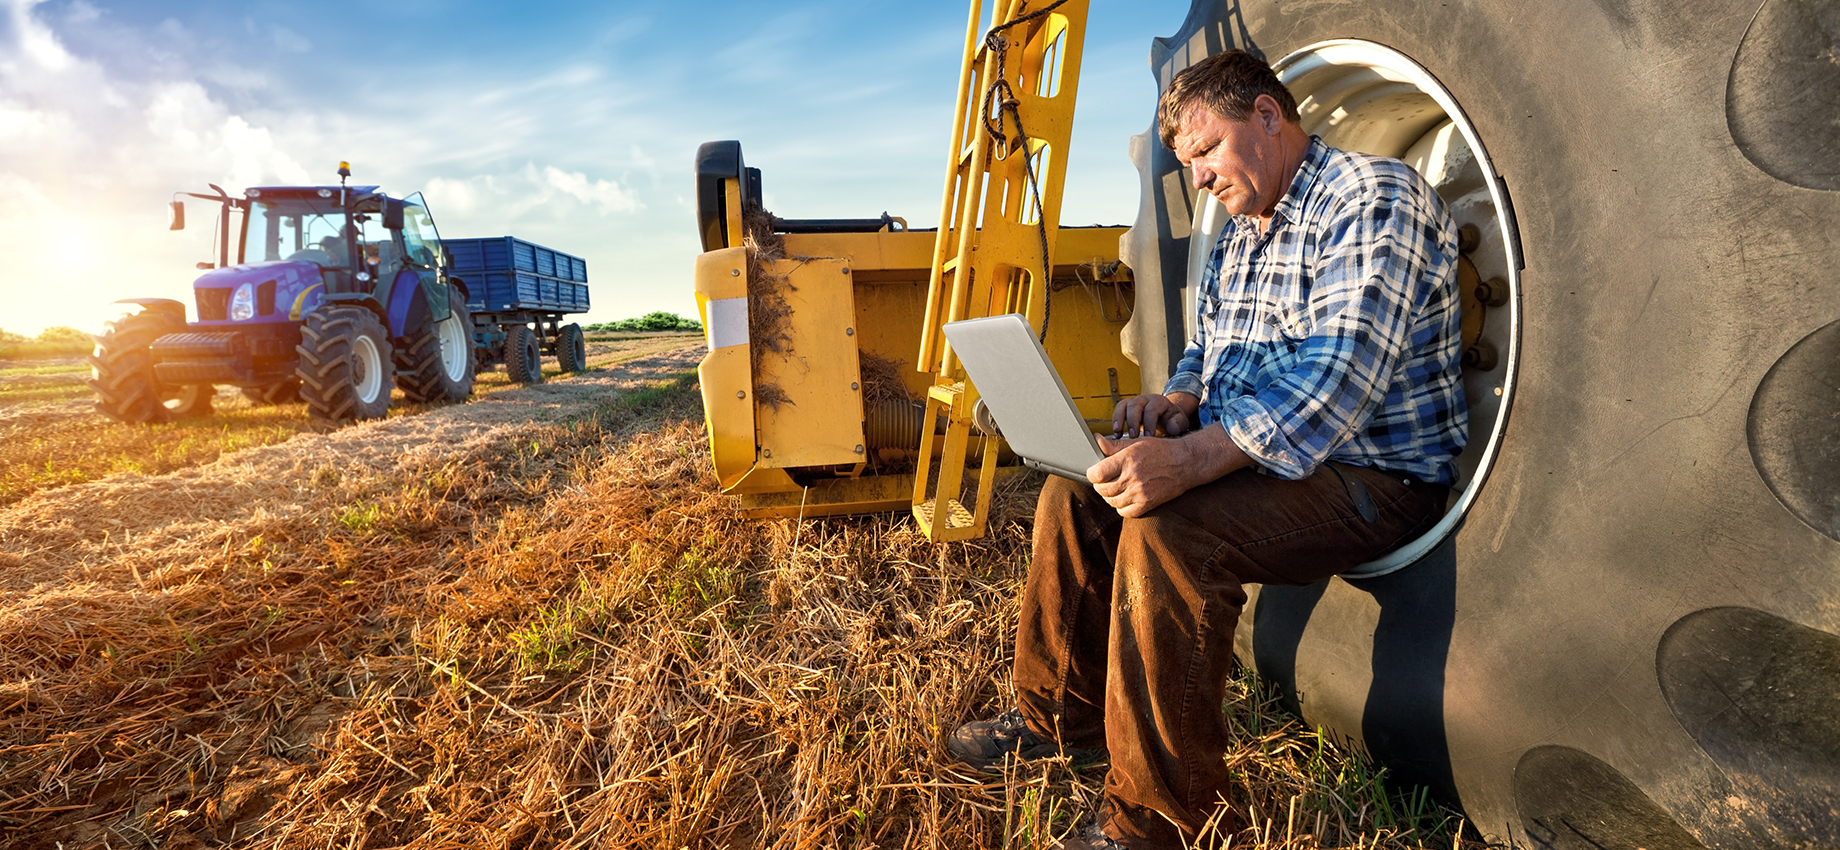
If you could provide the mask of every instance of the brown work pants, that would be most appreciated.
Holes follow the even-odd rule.
[[[1124,519],[1088,486],[1052,475],[1042,490],[1035,519],[1033,560],[1022,601],[1013,674],[1020,709],[1034,732],[1069,747],[1109,747],[1110,757],[1102,816],[1108,835],[1130,847],[1177,847],[1194,838],[1229,790],[1224,697],[1233,662],[1234,631],[1246,598],[1243,583],[1312,584],[1378,557],[1430,528],[1441,515],[1449,490],[1362,467],[1334,464],[1296,482],[1243,470],[1189,491],[1139,519]],[[1374,522],[1361,517],[1348,483],[1360,481],[1378,512]]]

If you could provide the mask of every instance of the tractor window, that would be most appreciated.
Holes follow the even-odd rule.
[[[348,266],[347,250],[342,234],[347,218],[334,204],[314,205],[301,200],[288,199],[275,201],[261,201],[252,205],[252,222],[247,232],[243,256],[261,261],[290,260],[306,260],[325,267],[339,268]],[[358,237],[362,245],[363,233],[361,228]]]
[[[404,241],[409,260],[425,267],[437,267],[445,264],[441,243],[432,218],[419,192],[404,199]]]

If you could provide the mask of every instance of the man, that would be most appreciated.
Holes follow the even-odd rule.
[[[1158,105],[1160,133],[1194,181],[1232,213],[1196,299],[1196,333],[1164,391],[1123,401],[1114,414],[1115,440],[1102,440],[1108,456],[1087,471],[1092,487],[1051,476],[1040,495],[1013,670],[1018,709],[959,728],[947,745],[958,758],[988,771],[1008,759],[1070,754],[1077,761],[1110,750],[1104,799],[1094,825],[1067,846],[1163,848],[1191,842],[1229,792],[1223,702],[1245,582],[1308,585],[1372,560],[1431,528],[1443,511],[1468,426],[1460,372],[1456,226],[1432,188],[1397,160],[1338,151],[1300,130],[1295,101],[1262,59],[1234,50],[1199,62],[1175,76]]]

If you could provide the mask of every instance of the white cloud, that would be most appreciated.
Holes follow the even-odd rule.
[[[546,183],[583,203],[600,207],[603,215],[609,212],[633,212],[643,208],[639,201],[613,181],[603,179],[591,181],[583,172],[565,172],[553,166],[547,166],[544,170],[544,178]]]
[[[105,25],[107,15],[82,2],[52,20],[39,0],[0,0],[7,24],[0,31],[0,175],[0,252],[15,259],[0,270],[0,296],[8,305],[6,323],[19,332],[58,323],[93,328],[118,309],[108,303],[119,298],[149,296],[187,298],[195,261],[208,258],[209,216],[196,216],[189,231],[174,235],[162,226],[164,202],[174,190],[201,190],[207,181],[235,189],[260,183],[305,182],[306,171],[263,122],[234,110],[163,53],[196,41],[175,21],[163,21],[156,36],[104,32],[133,56],[109,55],[112,61],[153,63],[133,71],[113,71],[98,58],[71,50],[52,28]]]
[[[453,215],[469,216],[479,210],[481,190],[477,183],[489,182],[490,178],[479,177],[468,180],[459,180],[436,177],[429,180],[422,192],[433,211],[443,217]]]

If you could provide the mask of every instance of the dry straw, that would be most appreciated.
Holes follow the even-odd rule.
[[[559,382],[409,418],[307,436],[169,476],[119,479],[36,495],[0,513],[0,843],[13,847],[451,848],[1044,847],[1087,811],[1102,777],[1053,764],[1018,770],[1004,782],[969,773],[941,755],[944,730],[1003,706],[1016,599],[1026,559],[1035,481],[1019,476],[997,492],[990,537],[970,543],[931,545],[902,517],[747,521],[714,488],[687,353],[608,377],[596,397]],[[1250,824],[1232,836],[1232,847],[1420,847],[1440,815],[1381,792],[1371,773],[1243,688],[1228,707],[1246,748],[1232,756],[1240,783],[1230,811]]]

